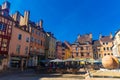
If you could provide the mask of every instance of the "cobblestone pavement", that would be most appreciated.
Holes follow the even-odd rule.
[[[78,75],[72,74],[36,74],[33,70],[23,71],[25,72],[17,71],[14,70],[13,72],[9,71],[8,71],[4,73],[0,73],[0,80],[120,80],[120,79],[105,78],[92,78],[84,79],[83,76],[85,75],[76,74]]]
[[[0,80],[67,80],[65,79],[70,80],[83,80],[83,77],[81,76],[80,77],[78,73],[77,75],[71,74],[60,74],[56,73],[58,74],[54,73],[50,74],[51,73],[47,74],[37,74],[33,71],[35,70],[29,70],[22,72],[19,70],[11,70],[13,71],[8,71],[1,73],[0,74]],[[80,74],[82,75],[84,74]]]

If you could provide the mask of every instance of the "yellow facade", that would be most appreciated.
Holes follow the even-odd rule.
[[[64,59],[72,58],[71,57],[71,50],[69,49],[65,49],[65,54]]]

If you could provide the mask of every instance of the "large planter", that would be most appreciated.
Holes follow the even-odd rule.
[[[102,60],[102,64],[104,68],[109,69],[115,69],[119,68],[119,62],[117,58],[113,56],[109,55],[107,55],[103,57]]]

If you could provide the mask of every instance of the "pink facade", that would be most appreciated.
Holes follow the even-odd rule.
[[[13,33],[11,39],[9,49],[9,54],[12,55],[17,55],[24,56],[28,56],[29,50],[29,44],[30,34],[28,32],[24,31],[19,28],[15,27],[13,27],[12,32]],[[17,45],[20,45],[20,53],[17,54],[16,51]],[[25,53],[26,49],[24,48],[28,47],[28,53],[27,54]],[[18,39],[19,35],[20,33],[21,35],[21,40]],[[28,37],[28,42],[27,40]]]
[[[30,38],[30,33],[27,32],[23,30],[18,27],[13,27],[12,31],[12,35],[9,48],[9,67],[21,68],[22,70],[26,67],[27,67],[29,52]]]

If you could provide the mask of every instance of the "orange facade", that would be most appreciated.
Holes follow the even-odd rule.
[[[36,24],[35,24],[31,22],[29,23],[30,27],[29,25],[30,29],[30,37],[31,35],[30,40],[30,55],[29,62],[29,66],[37,66],[39,64],[40,60],[46,59],[45,58],[45,33],[42,27],[43,26],[39,24],[40,25]],[[41,21],[39,22],[42,24]]]
[[[71,53],[73,58],[93,58],[93,54],[92,43],[92,34],[87,34],[83,35],[78,35],[78,37],[76,41],[74,41],[76,42],[71,45],[72,51],[71,49],[72,52]]]
[[[37,29],[37,28],[32,27],[31,36],[30,49],[31,53],[32,51],[34,55],[34,50],[36,52],[35,55],[37,53],[39,55],[46,55],[44,54],[45,44],[45,35],[43,31],[42,33],[42,31]]]

